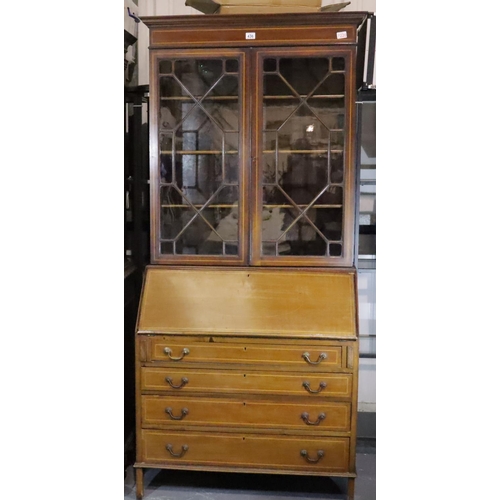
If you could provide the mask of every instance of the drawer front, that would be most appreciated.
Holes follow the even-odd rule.
[[[159,361],[173,363],[181,365],[195,363],[254,364],[268,366],[279,364],[280,369],[302,369],[314,371],[333,371],[342,368],[342,346],[326,347],[314,347],[314,345],[301,347],[277,345],[260,345],[240,343],[236,344],[230,344],[202,342],[187,342],[167,340],[163,339],[150,339],[151,345],[150,361]]]
[[[196,393],[231,394],[269,394],[295,396],[350,398],[351,395],[352,381],[352,375],[348,373],[322,374],[305,374],[301,375],[272,372],[258,372],[235,370],[194,370],[178,368],[158,368],[142,367],[141,372],[141,389],[145,391],[166,392],[182,394]]]
[[[241,434],[226,434],[158,431],[142,430],[141,434],[144,462],[181,465],[228,466],[245,468],[276,469],[295,471],[340,472],[348,472],[349,438],[339,437],[334,438],[290,437],[271,435]]]
[[[257,429],[271,429],[284,428],[308,432],[329,431],[345,432],[350,430],[351,406],[349,402],[334,402],[327,400],[321,403],[314,403],[309,400],[291,403],[268,400],[199,398],[180,397],[142,396],[142,425],[153,427],[215,426],[220,427],[251,427]]]

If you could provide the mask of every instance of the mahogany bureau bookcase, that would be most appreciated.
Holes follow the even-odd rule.
[[[348,478],[348,498],[354,499],[358,365],[357,291],[355,263],[355,97],[362,71],[365,12],[334,13],[152,17],[142,19],[150,30],[150,141],[151,265],[146,268],[136,331],[136,382],[137,448],[136,467],[137,498],[143,497],[143,469],[150,468],[335,476]]]

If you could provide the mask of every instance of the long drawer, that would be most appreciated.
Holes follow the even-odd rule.
[[[351,404],[347,402],[334,402],[328,399],[319,403],[308,400],[296,402],[286,402],[261,399],[242,399],[206,398],[171,396],[141,396],[142,422],[143,427],[188,426],[241,427],[247,426],[257,429],[290,429],[308,432],[328,431],[347,432],[350,428]]]
[[[303,437],[287,437],[274,435],[206,433],[142,430],[141,435],[144,462],[149,463],[202,465],[209,466],[253,467],[285,470],[302,472],[306,470],[331,473],[348,471],[349,445],[349,437],[321,438]]]
[[[141,391],[147,391],[162,392],[216,394],[266,394],[315,397],[319,395],[325,397],[350,398],[352,390],[352,373],[300,374],[290,374],[279,372],[259,372],[235,370],[202,370],[175,368],[163,368],[141,367]]]
[[[147,361],[172,363],[182,365],[186,364],[213,363],[236,364],[246,364],[266,366],[279,366],[280,370],[293,369],[291,370],[334,371],[342,368],[342,346],[315,347],[313,342],[300,346],[289,346],[248,342],[231,343],[223,342],[198,342],[182,340],[177,337],[170,339],[161,337],[147,339],[150,344],[148,350]]]

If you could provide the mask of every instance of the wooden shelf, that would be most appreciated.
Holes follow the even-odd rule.
[[[202,150],[187,151],[185,150],[176,150],[174,154],[183,155],[209,155],[232,154],[238,154],[239,152],[235,150],[231,150],[223,152],[224,151]],[[173,154],[172,150],[161,150],[160,154],[166,154],[171,155]]]
[[[309,97],[306,95],[300,95],[301,99],[335,99],[344,98],[346,94],[336,94],[326,95],[322,94],[320,95],[313,95]],[[264,95],[263,98],[266,99],[277,99],[281,100],[288,99],[297,99],[299,96],[293,95]]]
[[[192,207],[199,209],[204,207],[207,208],[233,208],[238,205],[232,204],[217,204],[212,205],[210,204],[205,207],[205,205],[203,204],[161,204],[162,209],[163,208],[194,208]]]
[[[182,151],[177,150],[174,154],[183,155],[210,155],[231,154],[231,155],[240,153],[235,150],[224,151],[202,150],[196,150],[192,151],[180,150]],[[277,153],[288,154],[327,154],[329,150],[327,149],[305,150],[279,149]],[[160,154],[172,155],[173,154],[172,150],[161,150]],[[333,153],[342,153],[345,151],[342,149],[331,149],[330,152]],[[263,153],[266,154],[275,154],[277,150],[264,150]]]
[[[306,208],[310,205],[302,204],[293,205],[289,204],[263,204],[263,209],[276,208]],[[342,208],[342,204],[314,204],[309,208]]]
[[[195,100],[189,96],[180,96],[164,97],[160,97],[160,101],[171,101],[190,102],[194,104],[197,102],[214,101],[236,100],[240,99],[238,95],[236,96],[211,96],[213,97],[193,96]]]
[[[291,204],[264,204],[262,209],[279,208],[296,208],[303,209],[308,207],[310,205],[302,204],[293,205]],[[162,208],[193,208],[199,209],[204,207],[206,205],[198,204],[161,204]],[[342,208],[342,204],[314,204],[309,208]],[[238,206],[234,204],[215,204],[213,205],[208,205],[204,208],[233,208]]]
[[[305,150],[290,150],[280,149],[279,148],[278,153],[291,154],[324,154],[328,153],[328,149]],[[331,149],[330,152],[333,153],[342,153],[345,151],[342,149]],[[263,153],[266,154],[272,154],[276,153],[276,150],[264,150]]]
[[[205,97],[201,96],[180,96],[160,97],[160,101],[170,101],[191,102],[194,104],[197,102],[212,101],[239,100],[239,95],[235,96],[209,96]],[[345,94],[323,94],[310,96],[304,95],[299,95],[300,99],[338,99],[345,98]],[[266,99],[286,100],[291,99],[298,99],[298,96],[292,94],[290,95],[264,95],[263,98]],[[344,108],[338,111],[346,112]]]

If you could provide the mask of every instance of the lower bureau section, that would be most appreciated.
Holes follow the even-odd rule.
[[[157,463],[165,465],[189,465],[213,467],[256,468],[278,469],[282,471],[297,472],[307,471],[332,474],[348,472],[350,439],[346,437],[315,438],[311,437],[289,437],[273,435],[205,433],[146,430],[141,430],[141,439],[143,454],[142,461],[152,464]]]

